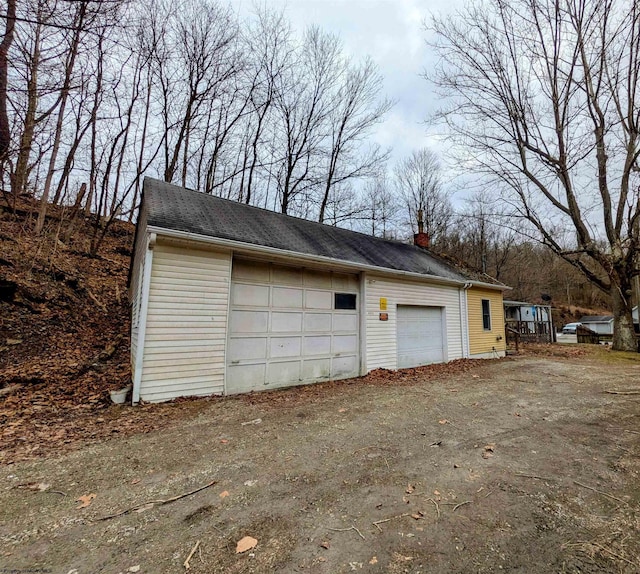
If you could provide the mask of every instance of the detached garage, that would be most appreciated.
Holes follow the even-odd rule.
[[[146,178],[138,220],[128,288],[132,307],[132,342],[133,402],[169,400],[181,396],[239,393],[360,376],[376,368],[399,369],[470,356],[466,292],[473,286],[488,290],[500,298],[505,287],[477,281],[418,246],[378,238],[264,210]],[[418,234],[417,242],[425,244],[424,234]]]

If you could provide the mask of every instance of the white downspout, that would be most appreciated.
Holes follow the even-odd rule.
[[[148,235],[147,244],[147,248],[145,251],[143,275],[140,287],[141,304],[139,314],[139,322],[138,337],[134,367],[132,398],[132,404],[137,404],[140,400],[140,390],[143,366],[145,339],[148,310],[153,251],[156,241],[156,234],[152,233]]]
[[[467,281],[459,291],[460,315],[462,346],[462,352],[463,358],[470,358],[469,328],[468,327],[468,318],[467,291],[473,284]]]

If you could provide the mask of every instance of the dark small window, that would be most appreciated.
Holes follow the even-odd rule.
[[[482,314],[483,326],[484,330],[491,331],[491,320],[490,305],[490,301],[486,299],[482,299]]]
[[[334,298],[334,309],[351,310],[356,310],[356,294],[344,293],[335,293]]]

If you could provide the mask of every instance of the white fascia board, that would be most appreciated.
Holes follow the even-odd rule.
[[[270,255],[295,260],[298,264],[302,261],[326,264],[346,270],[361,271],[367,271],[378,274],[398,276],[458,287],[463,287],[469,284],[476,286],[503,291],[511,288],[503,286],[469,280],[453,280],[438,276],[385,268],[372,265],[356,263],[324,256],[311,255],[293,251],[274,248],[266,246],[249,244],[244,242],[215,237],[207,236],[190,232],[175,230],[149,225],[147,230],[158,235],[185,241],[190,241],[230,249],[236,253],[249,255],[254,254]]]

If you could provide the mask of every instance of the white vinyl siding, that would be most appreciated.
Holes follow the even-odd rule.
[[[459,289],[457,287],[441,286],[432,283],[402,279],[394,279],[366,274],[366,363],[368,371],[380,368],[397,369],[397,306],[407,305],[443,307],[445,344],[444,361],[462,358],[463,352]],[[380,311],[380,298],[387,298],[387,311]],[[379,317],[380,313],[388,313],[388,321],[381,321]]]
[[[229,252],[205,251],[159,243],[154,248],[144,349],[144,359],[140,390],[140,400],[153,402],[168,400],[182,396],[197,396],[223,393],[224,387],[224,371],[231,256]]]

